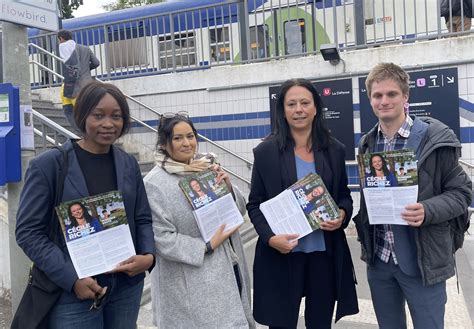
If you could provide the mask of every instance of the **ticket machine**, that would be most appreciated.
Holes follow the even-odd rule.
[[[19,93],[18,87],[15,87],[9,83],[0,84],[0,187],[10,182],[16,182],[21,181],[21,153],[20,118]]]

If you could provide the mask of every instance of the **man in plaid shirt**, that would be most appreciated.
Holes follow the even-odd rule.
[[[446,298],[446,279],[454,275],[454,260],[452,240],[448,221],[463,214],[471,202],[472,183],[458,163],[461,148],[461,144],[451,129],[436,119],[408,116],[409,76],[403,69],[392,63],[381,63],[373,68],[366,81],[367,92],[373,111],[379,120],[375,127],[361,138],[359,145],[359,154],[405,149],[414,149],[418,162],[418,202],[407,205],[401,215],[408,225],[370,225],[363,193],[361,193],[360,211],[354,219],[362,249],[362,259],[367,262],[367,274],[378,325],[383,329],[402,329],[407,327],[405,309],[407,302],[415,329],[430,329],[443,328]]]

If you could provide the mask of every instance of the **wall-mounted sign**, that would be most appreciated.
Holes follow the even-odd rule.
[[[324,81],[312,82],[320,94],[324,106],[326,125],[334,136],[346,146],[346,160],[354,160],[355,156],[353,114],[352,79],[342,79],[340,80]],[[279,87],[269,87],[270,107],[271,119],[272,125],[279,91]]]
[[[459,98],[458,85],[458,75],[457,68],[409,72],[410,78],[409,113],[419,116],[428,116],[433,117],[448,125],[460,138]],[[361,77],[359,81],[360,112],[361,130],[362,135],[366,133],[377,123],[377,119],[373,112],[366,92],[365,83],[366,77]]]
[[[35,27],[43,30],[56,31],[58,30],[58,11],[57,0],[0,0],[0,21],[6,21],[31,27]]]

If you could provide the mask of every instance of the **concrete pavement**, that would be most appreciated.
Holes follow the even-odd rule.
[[[459,281],[459,292],[458,294],[456,276],[447,281],[447,286],[448,302],[446,306],[445,329],[473,329],[474,317],[474,235],[467,235],[463,249],[459,250],[456,255]],[[355,235],[353,229],[348,229],[347,233],[349,246],[351,251],[358,282],[357,289],[360,312],[356,315],[345,317],[332,327],[335,329],[369,329],[378,328],[376,318],[374,313],[370,296],[370,291],[367,283],[365,263],[360,260],[360,247]],[[151,303],[146,303],[141,307],[138,323],[138,329],[156,329],[152,324]],[[256,238],[249,241],[245,244],[246,253],[249,269],[252,268]],[[300,310],[300,320],[298,324],[298,328],[305,328],[303,315],[304,313],[304,302]],[[409,317],[409,312],[407,307],[408,328],[414,328]],[[266,328],[266,326],[259,325],[258,328]],[[474,232],[474,227],[470,231]]]

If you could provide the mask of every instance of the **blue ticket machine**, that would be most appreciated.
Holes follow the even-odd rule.
[[[16,182],[21,181],[21,149],[20,124],[19,89],[9,83],[0,84],[0,187],[10,182]]]

